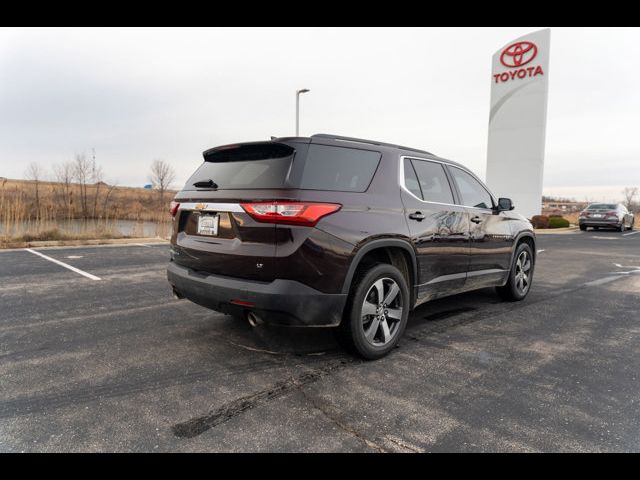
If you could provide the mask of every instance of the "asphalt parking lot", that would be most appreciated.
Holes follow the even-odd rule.
[[[325,329],[291,329],[262,326],[254,328],[172,296],[164,275],[169,251],[167,245],[139,245],[37,249],[49,259],[27,250],[0,251],[0,451],[398,451],[640,451],[640,233],[588,232],[538,235],[539,253],[533,289],[525,302],[504,303],[489,289],[440,300],[419,307],[412,315],[404,338],[390,356],[375,362],[363,362],[343,352]],[[50,259],[73,266],[79,271],[68,270]]]

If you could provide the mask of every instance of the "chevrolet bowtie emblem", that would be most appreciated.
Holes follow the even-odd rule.
[[[206,208],[206,204],[202,203],[199,203],[195,205],[195,209],[200,210],[201,210]]]

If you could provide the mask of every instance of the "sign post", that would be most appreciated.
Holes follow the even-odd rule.
[[[518,212],[529,218],[540,213],[542,193],[548,89],[550,30],[544,29],[524,36],[506,45],[495,53],[492,60],[491,99],[487,161],[487,184],[497,196],[511,198]]]

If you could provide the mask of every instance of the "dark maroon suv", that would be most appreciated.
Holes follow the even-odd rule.
[[[267,141],[222,146],[204,151],[204,161],[175,198],[171,208],[174,221],[168,277],[176,295],[212,309],[248,319],[251,324],[262,321],[283,325],[335,327],[341,342],[369,360],[383,356],[395,346],[404,331],[410,310],[427,300],[494,285],[501,296],[509,300],[522,300],[530,290],[535,262],[535,237],[530,222],[515,212],[509,198],[496,200],[480,180],[465,167],[427,152],[379,142],[321,134],[306,138],[277,138]]]

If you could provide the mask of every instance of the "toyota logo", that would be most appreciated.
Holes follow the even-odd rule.
[[[526,41],[521,41],[513,44],[504,49],[500,56],[500,60],[503,65],[510,68],[523,66],[532,61],[537,56],[537,48],[534,43]]]

